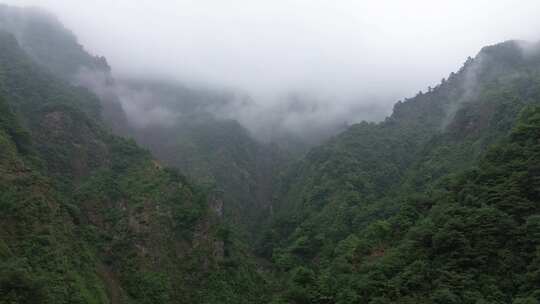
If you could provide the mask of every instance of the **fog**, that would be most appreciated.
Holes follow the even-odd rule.
[[[224,1],[200,0],[95,0],[91,1],[59,0],[0,1],[7,4],[40,6],[56,14],[66,27],[72,30],[90,53],[106,56],[116,77],[151,77],[172,79],[185,83],[239,90],[253,101],[248,108],[231,108],[224,115],[239,120],[253,131],[271,128],[277,124],[294,131],[327,124],[338,124],[380,119],[389,113],[394,102],[436,84],[451,72],[458,70],[468,56],[474,56],[483,46],[511,39],[536,40],[540,38],[540,0],[465,0],[443,1],[412,0],[408,1],[312,0],[263,1],[235,0]],[[291,111],[291,96],[302,96],[302,110]],[[160,117],[169,115],[160,111],[151,114]],[[131,112],[140,111],[131,103]]]

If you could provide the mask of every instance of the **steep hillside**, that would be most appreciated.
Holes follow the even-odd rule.
[[[114,81],[110,75],[111,69],[104,57],[90,55],[79,43],[75,35],[63,26],[55,16],[39,8],[22,8],[4,5],[0,5],[0,29],[15,36],[21,47],[33,61],[54,75],[70,83],[87,87],[91,89],[85,81],[84,75],[100,75],[102,81],[112,85]],[[100,92],[92,91],[100,96],[102,110],[100,114],[109,127],[117,134],[129,136],[130,132],[126,116],[122,108],[119,98],[113,94],[106,94],[109,92]]]
[[[217,117],[208,111],[216,112],[234,100],[223,93],[215,93],[208,90],[188,88],[175,84],[167,84],[162,82],[138,81],[121,82],[128,85],[132,93],[149,96],[143,103],[149,113],[159,110],[174,117],[168,119],[150,120],[146,124],[133,127],[133,135],[136,141],[153,152],[155,156],[165,164],[178,168],[197,183],[213,187],[222,192],[224,203],[224,215],[238,233],[243,234],[250,238],[261,222],[266,220],[270,213],[276,183],[275,179],[291,158],[275,145],[261,143],[253,138],[251,134],[236,121]]]
[[[219,196],[193,186],[175,170],[164,168],[146,151],[140,148],[132,141],[111,135],[101,120],[99,100],[85,89],[73,87],[33,63],[10,34],[2,33],[0,37],[1,156],[0,239],[2,260],[0,274],[0,301],[8,303],[170,303],[253,303],[265,296],[260,289],[263,279],[250,264],[241,245],[229,236],[221,220],[222,201]]]
[[[110,70],[105,58],[89,55],[78,42],[74,34],[63,26],[55,16],[39,8],[21,8],[4,5],[0,5],[0,29],[13,34],[17,39],[22,47],[33,60],[45,66],[50,72],[63,78],[70,78],[77,75],[81,67],[93,70],[101,70],[106,71]]]
[[[243,233],[255,231],[260,223],[268,218],[271,209],[276,177],[280,172],[280,168],[288,162],[275,147],[262,145],[251,138],[249,134],[235,121],[216,121],[208,116],[204,121],[199,120],[179,122],[172,127],[165,127],[153,126],[138,131],[135,137],[138,142],[152,150],[158,158],[168,165],[179,168],[199,183],[215,187],[222,192],[224,203],[224,216],[235,225],[238,232]]]
[[[266,256],[271,257],[287,283],[284,300],[298,303],[388,303],[393,302],[414,303],[455,303],[432,300],[438,296],[436,288],[444,288],[440,292],[460,303],[469,303],[468,293],[475,294],[477,298],[506,303],[524,293],[525,297],[532,290],[518,283],[513,288],[496,284],[487,292],[487,281],[500,279],[500,274],[489,273],[478,285],[461,288],[436,281],[420,295],[411,285],[408,295],[390,280],[400,271],[404,277],[397,284],[408,284],[409,275],[418,275],[405,267],[420,267],[406,262],[423,257],[419,252],[410,251],[408,238],[424,220],[433,220],[431,213],[440,212],[439,206],[456,199],[447,189],[454,175],[474,167],[481,159],[485,159],[486,149],[506,137],[516,123],[518,115],[528,105],[540,104],[540,62],[535,46],[511,41],[483,49],[476,58],[467,60],[463,68],[436,87],[411,99],[396,103],[393,115],[380,124],[363,123],[353,126],[347,131],[312,151],[291,172],[284,182],[284,189],[274,223],[260,242],[259,251]],[[507,183],[515,175],[532,174],[528,183],[537,187],[532,181],[538,178],[535,172],[526,173],[518,171],[537,164],[536,155],[525,156],[527,165],[519,168],[507,167],[500,183]],[[537,213],[538,197],[530,197],[532,205],[515,223],[510,224],[515,229]],[[510,259],[522,259],[520,269],[529,265],[534,268],[533,256],[522,257],[518,250],[508,252]],[[470,255],[472,260],[481,258],[478,251],[452,253],[453,258],[460,259]],[[392,255],[391,261],[386,261],[387,253],[402,252],[409,254],[409,261]],[[441,272],[427,261],[418,271]],[[516,220],[512,212],[503,210],[499,219]],[[373,263],[381,263],[381,272],[367,272]],[[478,207],[483,205],[482,198],[469,197]],[[420,246],[431,247],[435,239],[427,239]],[[338,278],[342,275],[352,280],[347,285]],[[462,231],[464,238],[475,238],[467,231]],[[499,243],[491,243],[488,248],[498,250]],[[530,131],[529,136],[533,142],[538,134]],[[460,219],[455,219],[456,225],[468,225]],[[501,257],[493,257],[493,263],[501,263]],[[489,292],[498,292],[497,298],[489,297]],[[515,194],[526,195],[526,191],[516,190]],[[470,217],[471,225],[481,224]],[[514,274],[519,277],[521,271],[516,268]],[[451,245],[445,249],[451,252],[455,249]],[[506,229],[496,223],[495,229]],[[440,258],[434,252],[430,259]]]
[[[232,225],[237,233],[250,239],[257,223],[268,218],[274,193],[274,180],[292,157],[274,145],[264,144],[254,139],[249,132],[236,121],[223,118],[219,113],[236,100],[234,94],[225,91],[193,88],[161,80],[113,79],[110,68],[105,58],[91,55],[79,44],[74,34],[68,30],[53,16],[39,9],[35,9],[0,6],[0,28],[15,35],[23,48],[34,61],[58,77],[76,85],[87,88],[99,97],[101,109],[98,113],[115,134],[134,138],[139,144],[148,149],[164,164],[179,169],[193,182],[220,189],[225,204],[224,216]]]

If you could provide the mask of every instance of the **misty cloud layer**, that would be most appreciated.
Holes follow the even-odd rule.
[[[70,0],[14,0],[1,3],[41,6],[55,13],[64,24],[75,33],[89,52],[107,57],[116,79],[140,77],[174,80],[195,86],[222,88],[226,91],[238,92],[238,97],[211,111],[222,117],[236,119],[256,133],[266,137],[280,127],[304,137],[306,130],[335,128],[362,120],[379,120],[389,113],[394,102],[435,84],[442,78],[459,68],[468,56],[474,56],[482,46],[510,39],[537,40],[540,36],[540,0],[486,0],[468,1],[464,0],[436,2],[424,0],[402,1],[310,0],[264,1],[233,0],[229,1],[115,0],[74,1]],[[156,121],[168,122],[178,117],[152,102],[155,98],[152,92],[117,86],[114,93],[121,97],[122,104],[133,123],[143,126]],[[92,76],[78,80],[94,86],[98,94],[113,94],[92,83]]]

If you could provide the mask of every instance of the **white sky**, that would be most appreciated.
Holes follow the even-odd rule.
[[[510,39],[536,40],[540,38],[540,0],[380,0],[376,1],[348,0],[86,0],[0,0],[10,4],[41,6],[57,14],[62,22],[77,34],[81,43],[92,53],[106,56],[116,74],[156,75],[239,88],[256,95],[283,93],[289,90],[305,90],[342,98],[369,96],[386,99],[389,104],[436,83],[451,72],[457,70],[468,56],[474,56],[482,46]]]

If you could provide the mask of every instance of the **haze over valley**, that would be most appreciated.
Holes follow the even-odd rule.
[[[412,304],[540,303],[540,1],[487,0],[439,2],[421,0],[405,1],[299,0],[281,1],[144,0],[132,1],[0,0],[0,304],[55,303],[100,304]]]
[[[344,126],[363,121],[380,121],[390,114],[394,103],[434,86],[484,46],[511,39],[535,41],[540,38],[536,30],[540,25],[537,15],[540,5],[535,1],[453,1],[449,3],[432,5],[430,1],[416,0],[405,3],[357,1],[285,1],[257,2],[238,0],[221,3],[213,1],[107,1],[101,0],[85,3],[83,10],[79,1],[45,0],[18,0],[5,3],[43,7],[55,15],[74,34],[89,53],[106,57],[115,79],[163,80],[191,88],[212,90],[214,95],[225,93],[228,106],[214,109],[218,116],[237,120],[257,137],[265,141],[277,140],[285,136],[304,137],[311,144],[342,130]],[[166,121],[174,114],[161,107],[155,108],[142,100],[151,98],[147,92],[132,94],[123,97],[129,120],[138,125]]]

